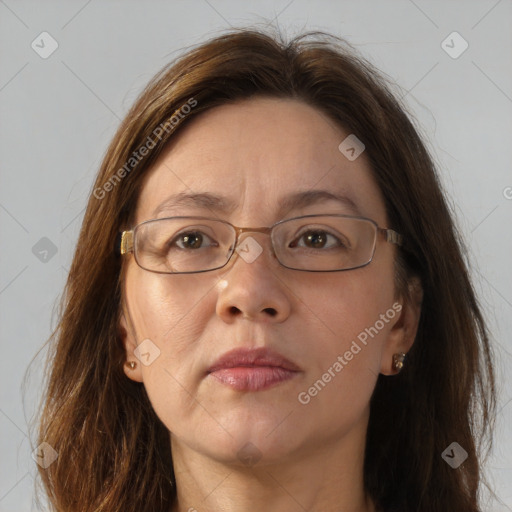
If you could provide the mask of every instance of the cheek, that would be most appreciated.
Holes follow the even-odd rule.
[[[303,286],[300,297],[306,306],[305,311],[309,312],[310,327],[318,333],[318,341],[321,346],[340,349],[346,346],[367,328],[371,327],[392,305],[394,301],[394,285],[391,270],[382,271],[378,264],[372,265],[344,273],[340,273],[330,278],[325,276],[317,280],[314,286]]]
[[[355,419],[366,407],[373,391],[379,373],[384,342],[395,320],[393,280],[389,272],[382,272],[376,264],[349,273],[341,274],[329,283],[318,282],[309,294],[307,304],[309,308],[308,336],[311,341],[307,346],[308,371],[297,399],[301,405],[312,410],[312,414],[338,419],[344,423]],[[333,425],[341,423],[335,420]]]
[[[207,311],[214,311],[213,297],[207,295],[212,286],[205,286],[205,279],[201,282],[192,276],[167,276],[145,272],[141,274],[136,269],[126,277],[126,295],[130,317],[134,330],[133,336],[140,348],[139,353],[150,353],[148,359],[151,364],[145,364],[144,357],[140,360],[144,385],[157,415],[169,426],[169,418],[164,419],[161,415],[169,411],[180,410],[185,415],[193,403],[192,397],[195,393],[197,384],[193,379],[200,371],[202,360],[198,356],[198,341],[212,314]]]
[[[201,324],[207,320],[204,314],[205,306],[212,300],[207,297],[211,286],[206,286],[206,280],[199,280],[197,276],[183,275],[170,276],[151,273],[134,269],[132,273],[127,275],[126,293],[131,314],[137,333],[138,342],[145,338],[149,338],[166,351],[172,344],[176,350],[186,338],[188,346],[194,339],[194,333],[201,331]]]

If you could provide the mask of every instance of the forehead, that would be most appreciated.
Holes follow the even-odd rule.
[[[197,116],[180,130],[149,171],[143,182],[137,207],[136,218],[137,223],[151,218],[184,214],[199,215],[221,213],[224,218],[239,222],[243,218],[264,225],[279,221],[284,209],[297,214],[324,213],[326,207],[334,213],[358,214],[372,218],[381,224],[385,223],[384,204],[364,152],[354,160],[349,160],[338,146],[351,134],[320,111],[298,100],[259,98],[216,107]],[[207,196],[218,196],[218,211],[212,209],[213,203]],[[201,195],[198,201],[190,201],[184,196]],[[329,194],[344,198],[341,202],[328,198]]]

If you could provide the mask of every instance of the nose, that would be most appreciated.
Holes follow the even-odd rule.
[[[238,240],[238,250],[233,254],[223,275],[225,286],[219,293],[216,309],[216,314],[228,323],[234,322],[237,317],[251,320],[278,323],[283,321],[289,316],[291,308],[290,297],[291,292],[284,282],[282,269],[287,270],[280,265],[272,251],[270,237],[261,233],[243,233]]]

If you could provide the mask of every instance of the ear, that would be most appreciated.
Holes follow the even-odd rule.
[[[118,334],[125,348],[126,356],[126,360],[123,366],[123,369],[127,377],[137,382],[143,382],[141,368],[141,364],[137,357],[134,355],[134,351],[137,347],[137,343],[133,334],[133,330],[127,321],[124,310],[121,311],[118,323]],[[137,364],[133,370],[128,363],[133,361]]]
[[[393,368],[393,355],[401,352],[407,354],[413,345],[416,335],[420,319],[423,294],[420,278],[414,277],[408,281],[408,295],[399,297],[393,308],[398,311],[398,303],[401,306],[395,322],[384,343],[384,349],[382,353],[381,366],[381,373],[385,375],[393,375],[398,372]],[[407,364],[407,358],[404,363]]]

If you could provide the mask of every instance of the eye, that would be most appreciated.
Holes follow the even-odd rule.
[[[210,241],[209,247],[216,247],[219,245],[208,236],[200,231],[189,231],[178,234],[173,240],[168,243],[169,248],[172,248],[173,245],[177,245],[178,248],[186,250],[187,249],[198,249],[203,248],[203,242]]]
[[[289,247],[296,247],[298,246],[313,249],[328,249],[334,247],[338,247],[345,248],[346,246],[338,237],[322,229],[317,229],[311,230],[311,229],[302,233],[294,241],[290,243]],[[304,240],[304,244],[297,243]],[[330,238],[331,244],[327,245]]]

